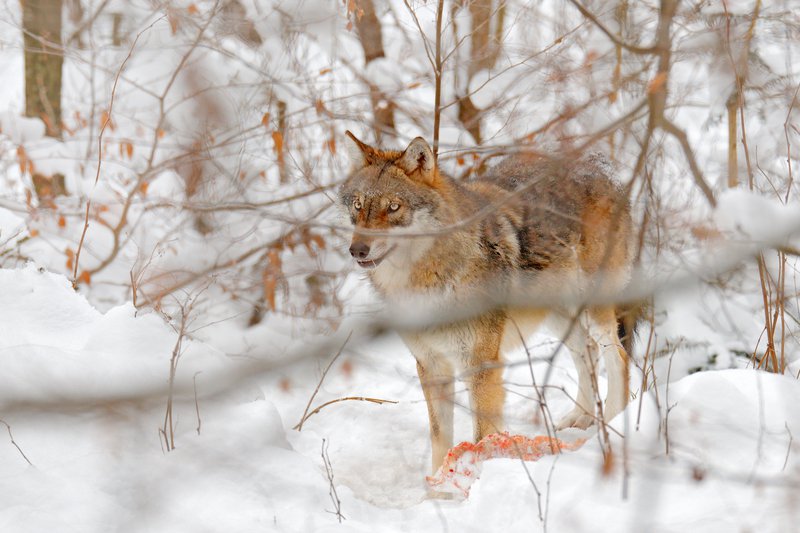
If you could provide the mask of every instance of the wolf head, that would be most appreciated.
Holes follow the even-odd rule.
[[[377,268],[384,261],[395,264],[415,258],[427,248],[432,239],[408,238],[409,233],[430,231],[442,225],[437,219],[436,215],[442,200],[437,188],[441,180],[435,165],[433,152],[425,140],[419,137],[413,140],[404,151],[382,151],[367,145],[347,131],[348,150],[352,164],[349,176],[339,189],[339,204],[354,227],[349,252],[361,268]]]

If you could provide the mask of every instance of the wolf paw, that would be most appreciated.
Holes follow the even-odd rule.
[[[561,430],[573,427],[580,429],[586,429],[594,423],[594,418],[583,409],[577,406],[560,420],[556,427],[557,430]]]

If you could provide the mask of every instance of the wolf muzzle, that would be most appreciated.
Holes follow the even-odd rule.
[[[351,244],[349,251],[352,257],[357,260],[364,260],[369,254],[370,250],[370,246],[366,243],[362,241],[356,241]]]

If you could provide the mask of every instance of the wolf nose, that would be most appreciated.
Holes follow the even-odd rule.
[[[368,256],[370,249],[368,245],[362,242],[354,243],[350,246],[349,251],[352,257],[359,260],[364,259]]]

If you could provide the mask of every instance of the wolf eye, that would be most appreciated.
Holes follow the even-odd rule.
[[[357,199],[353,201],[353,207],[355,210],[359,210],[362,208],[362,204],[360,200]]]
[[[392,202],[389,206],[389,211],[392,212],[399,210],[400,206],[401,205],[397,202]]]

